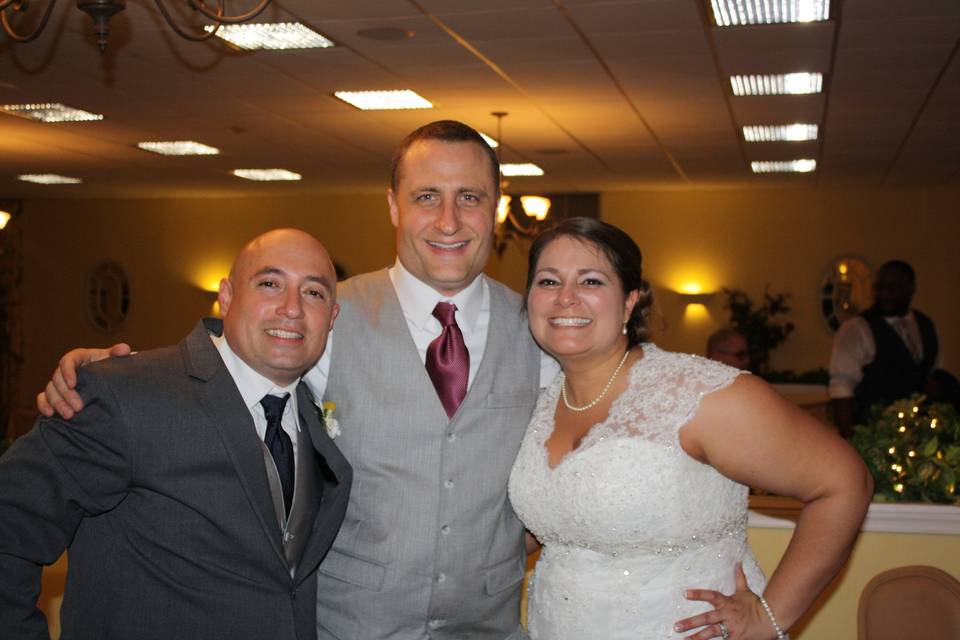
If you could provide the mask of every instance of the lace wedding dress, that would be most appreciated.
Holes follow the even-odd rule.
[[[762,594],[765,580],[746,541],[747,489],[688,456],[679,445],[679,429],[693,417],[703,396],[730,384],[740,372],[725,365],[690,355],[666,352],[649,343],[643,345],[644,356],[631,367],[628,387],[613,403],[606,421],[593,426],[579,446],[550,469],[544,444],[552,432],[562,375],[541,394],[509,481],[510,498],[519,517],[544,545],[529,592],[528,624],[531,640],[642,640],[685,637],[673,631],[673,622],[712,608],[709,604],[683,598],[685,588],[704,588],[734,593],[734,566],[742,561],[751,590]]]

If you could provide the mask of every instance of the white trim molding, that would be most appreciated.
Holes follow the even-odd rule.
[[[861,530],[863,532],[929,534],[946,535],[960,535],[960,507],[952,505],[940,505],[921,503],[888,503],[874,502],[870,506]],[[759,508],[766,513],[751,509],[749,513],[748,527],[785,529],[794,528],[799,511],[791,512],[791,508],[770,509],[765,505]]]

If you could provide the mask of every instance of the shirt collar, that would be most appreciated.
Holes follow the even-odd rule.
[[[218,351],[227,369],[235,383],[247,408],[256,411],[262,398],[268,394],[279,395],[290,394],[291,400],[287,402],[291,409],[295,407],[298,380],[285,387],[281,387],[257,372],[238,356],[230,347],[225,336],[209,335]]]
[[[394,265],[388,272],[402,308],[409,319],[419,328],[425,329],[433,317],[432,312],[439,301],[453,302],[457,308],[458,325],[463,333],[472,333],[479,319],[483,298],[483,291],[486,284],[483,274],[479,275],[464,289],[453,296],[444,296],[409,272],[397,257]]]

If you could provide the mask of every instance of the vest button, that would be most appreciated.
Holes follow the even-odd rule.
[[[451,432],[447,434],[447,440],[450,442],[455,442],[457,438],[456,434]]]

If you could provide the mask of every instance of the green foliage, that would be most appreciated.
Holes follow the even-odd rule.
[[[754,309],[754,303],[746,293],[740,290],[723,288],[727,298],[725,306],[730,312],[730,324],[744,335],[748,342],[750,355],[750,370],[754,373],[762,373],[767,371],[771,351],[784,342],[794,329],[794,324],[788,321],[778,322],[775,317],[789,312],[790,308],[786,302],[790,295],[785,293],[771,294],[765,290],[763,304]]]
[[[863,457],[875,480],[875,499],[881,501],[915,501],[960,504],[960,497],[955,490],[960,471],[960,420],[954,406],[944,403],[925,403],[924,396],[917,394],[909,398],[897,401],[886,407],[879,405],[873,407],[867,424],[856,426],[851,442]]]

